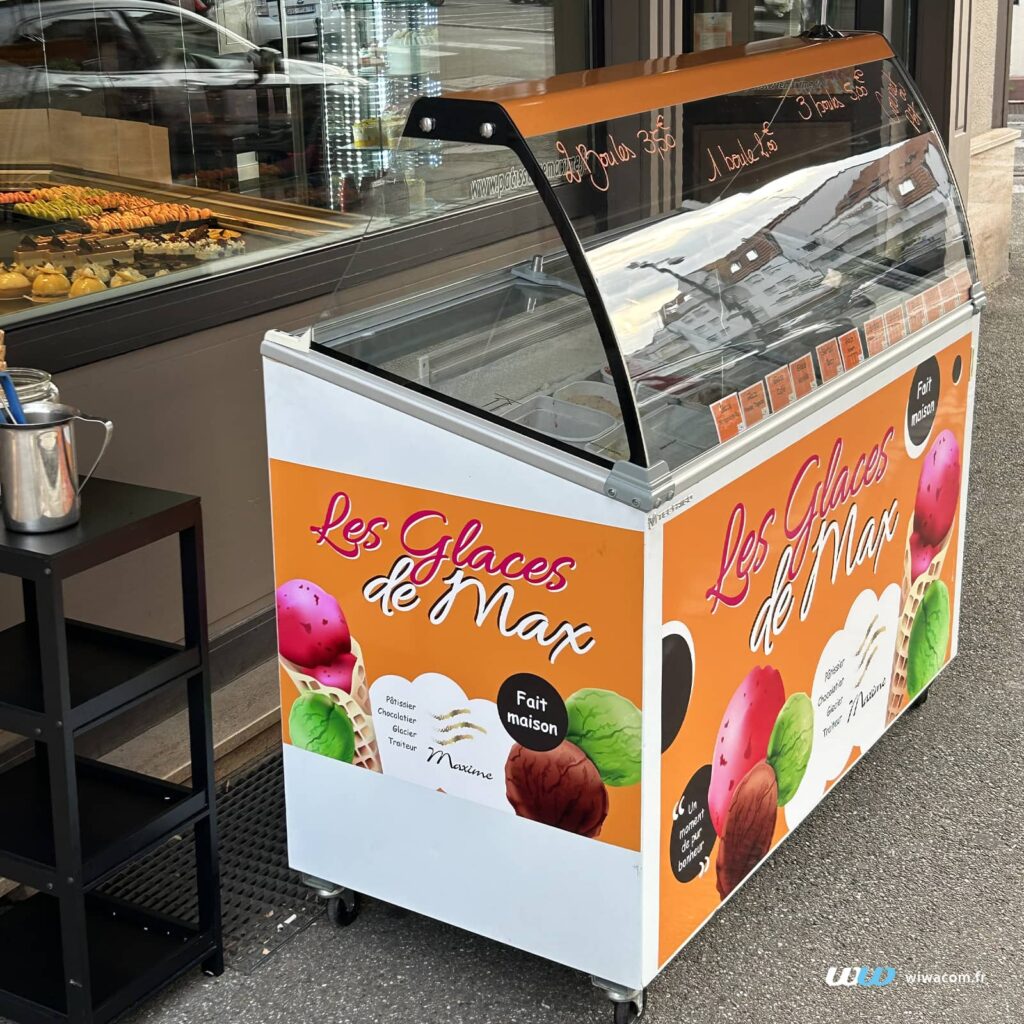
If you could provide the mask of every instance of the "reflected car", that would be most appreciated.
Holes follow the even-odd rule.
[[[341,67],[303,59],[284,59],[278,51],[257,44],[211,19],[182,8],[148,0],[41,0],[37,2],[10,1],[0,5],[0,46],[8,63],[45,74],[50,92],[65,98],[83,98],[88,92],[144,89],[195,95],[208,89],[304,86],[318,86],[352,92],[364,87],[359,77]]]
[[[288,39],[288,48],[292,53],[297,48],[303,50],[312,47],[316,40],[318,20],[327,17],[332,10],[342,8],[344,0],[284,0],[284,28],[282,29],[281,4],[276,0],[256,0],[253,10],[255,15],[248,19],[246,32],[261,45],[284,50],[284,38]],[[216,10],[225,10],[240,0],[212,0]],[[443,6],[445,0],[418,0],[423,4],[434,7]],[[405,6],[414,6],[417,0],[410,0]]]
[[[8,0],[0,5],[0,51],[6,64],[0,65],[0,105],[7,107],[71,109],[86,115],[141,121],[167,128],[174,173],[187,172],[202,162],[215,167],[231,167],[238,151],[288,151],[297,118],[314,123],[328,96],[347,96],[366,88],[361,79],[342,67],[301,59],[288,59],[207,18],[179,7],[148,0]]]
[[[252,36],[259,44],[283,50],[283,41],[286,35],[289,42],[309,43],[315,41],[317,20],[321,17],[320,10],[320,0],[290,0],[285,5],[285,27],[282,31],[280,6],[276,0],[257,0],[255,7],[255,17],[249,29]]]

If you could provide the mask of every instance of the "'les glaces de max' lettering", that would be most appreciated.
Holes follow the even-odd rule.
[[[555,594],[565,591],[577,561],[570,556],[530,557],[519,551],[503,554],[481,540],[485,528],[479,519],[469,519],[458,532],[441,529],[449,524],[446,516],[437,510],[420,510],[406,518],[398,534],[402,551],[386,574],[374,576],[365,582],[362,589],[365,600],[378,605],[385,616],[409,612],[422,605],[421,589],[440,578],[444,589],[428,608],[428,621],[441,626],[457,607],[466,608],[478,629],[490,622],[502,636],[533,642],[548,650],[548,659],[552,664],[567,649],[581,656],[593,649],[597,642],[588,623],[552,622],[546,613],[535,610],[516,615],[517,583]],[[317,545],[326,545],[341,557],[353,560],[381,548],[391,522],[384,516],[361,518],[354,515],[351,497],[341,490],[331,497],[321,523],[309,526]],[[486,576],[502,580],[490,591]],[[442,577],[445,566],[451,570]]]

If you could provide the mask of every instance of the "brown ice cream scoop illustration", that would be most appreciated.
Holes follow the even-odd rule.
[[[608,812],[608,797],[606,788],[594,764],[579,747],[568,741],[549,751],[534,751],[517,744],[511,747],[505,770],[507,799],[519,816],[589,837],[598,836]]]
[[[753,766],[735,788],[727,810],[716,867],[718,892],[724,900],[733,890],[769,852],[775,828],[778,805],[778,786],[775,771],[765,760]]]

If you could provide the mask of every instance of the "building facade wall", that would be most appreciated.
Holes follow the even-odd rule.
[[[970,55],[967,103],[968,119],[967,126],[970,148],[969,187],[967,193],[967,208],[976,250],[979,276],[988,288],[1004,280],[1009,272],[1009,234],[1012,222],[1013,170],[1014,154],[1019,132],[1005,127],[1001,116],[994,111],[995,99],[1004,95],[1000,77],[1008,74],[1005,64],[1006,52],[1000,45],[1000,22],[1006,17],[1005,0],[960,0],[969,5]]]
[[[972,139],[993,129],[993,101],[995,90],[996,65],[998,45],[998,24],[1002,4],[1001,0],[970,0],[970,77],[968,99],[968,129]]]
[[[1024,101],[1024,6],[1015,5],[1012,14],[1012,32],[1010,54],[1011,101]]]

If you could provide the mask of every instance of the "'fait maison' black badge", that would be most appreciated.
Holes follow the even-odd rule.
[[[562,697],[554,687],[541,677],[527,673],[519,673],[509,677],[502,685],[497,696],[498,713],[505,730],[518,744],[535,751],[549,751],[559,746],[566,736],[568,724],[568,713]]]

